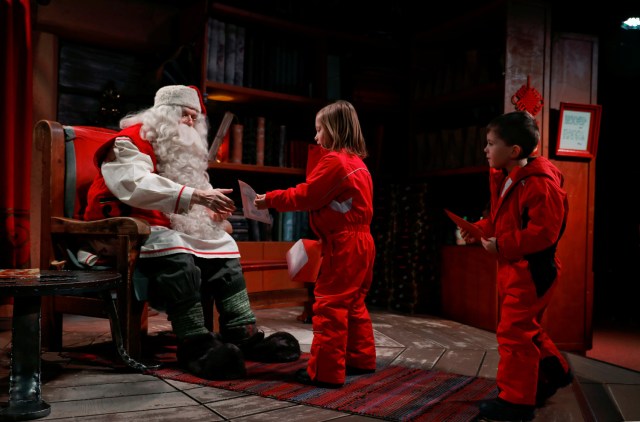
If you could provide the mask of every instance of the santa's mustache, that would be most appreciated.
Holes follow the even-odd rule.
[[[196,129],[190,126],[181,123],[178,127],[178,139],[172,141],[183,147],[194,148],[194,152],[201,153],[207,153],[207,144],[205,139],[198,133]]]

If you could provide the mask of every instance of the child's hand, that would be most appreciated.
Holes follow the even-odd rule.
[[[498,252],[497,246],[497,242],[495,237],[492,237],[487,239],[481,238],[482,246],[483,246],[485,250],[492,254],[497,254]]]
[[[472,236],[470,232],[460,227],[460,236],[462,237],[466,244],[472,244],[478,242],[479,240]]]
[[[257,194],[254,200],[254,206],[259,210],[268,208],[266,204],[266,194]]]

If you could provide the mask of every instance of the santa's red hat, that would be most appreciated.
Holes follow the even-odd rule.
[[[188,107],[197,111],[203,114],[206,114],[206,108],[200,92],[198,88],[194,86],[174,85],[161,87],[156,93],[154,103],[154,107],[162,105],[170,105]]]

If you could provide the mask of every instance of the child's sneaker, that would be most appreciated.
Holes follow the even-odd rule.
[[[540,361],[537,389],[536,398],[536,406],[540,407],[544,406],[545,402],[556,393],[558,389],[568,386],[573,380],[573,375],[570,369],[566,372],[556,357],[546,357]]]

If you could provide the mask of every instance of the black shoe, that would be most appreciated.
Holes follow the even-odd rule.
[[[375,373],[376,369],[365,369],[347,365],[346,368],[346,375],[348,376],[355,375],[359,375],[370,374]]]
[[[273,363],[292,362],[298,360],[301,354],[300,346],[298,341],[292,334],[285,332],[277,332],[265,338],[264,333],[260,332],[248,341],[239,345],[244,355],[245,359],[258,362]]]
[[[300,369],[294,374],[295,381],[304,384],[322,388],[329,388],[334,389],[341,388],[344,384],[331,383],[312,380],[309,375],[306,369]]]
[[[222,342],[220,336],[215,333],[206,334],[188,337],[180,342],[177,347],[176,356],[180,367],[190,373],[201,378],[211,380],[220,380],[237,379],[246,377],[246,370],[242,353],[238,347],[232,344],[226,344]]]
[[[534,417],[534,406],[514,404],[498,398],[492,400],[488,400],[480,403],[479,407],[480,413],[477,420],[492,421],[531,421]]]
[[[536,398],[536,406],[540,407],[544,406],[545,402],[556,393],[559,388],[565,387],[572,383],[573,379],[573,374],[570,370],[566,372],[556,357],[547,357],[540,361],[538,380]]]

